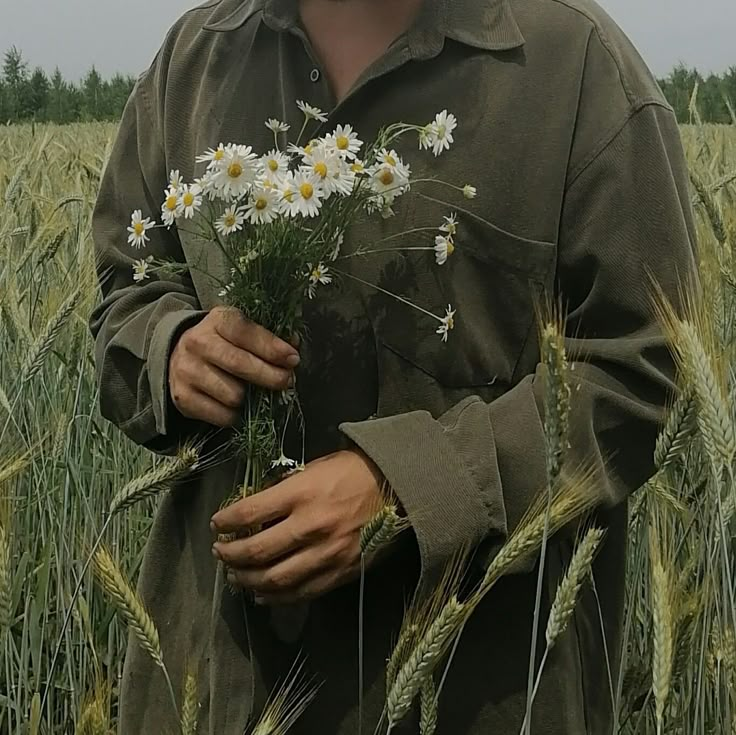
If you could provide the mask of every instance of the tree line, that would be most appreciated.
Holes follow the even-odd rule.
[[[118,120],[135,83],[135,76],[117,74],[105,80],[94,67],[77,83],[65,80],[57,67],[50,77],[40,66],[32,70],[19,49],[13,47],[4,54],[0,82],[0,124],[34,121],[64,124],[74,122]],[[711,123],[736,124],[736,65],[721,75],[711,74],[704,76],[696,69],[679,65],[666,77],[658,81],[681,123],[693,122],[697,113],[702,121]],[[692,105],[695,90],[697,105]]]

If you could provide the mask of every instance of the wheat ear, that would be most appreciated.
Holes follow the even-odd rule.
[[[129,508],[147,498],[154,497],[167,490],[176,482],[186,476],[196,468],[199,458],[198,452],[192,447],[188,446],[181,449],[176,457],[161,464],[131,481],[117,493],[111,502],[109,510],[111,516]]]
[[[701,341],[693,324],[689,322],[681,322],[679,326],[680,339],[677,347],[681,351],[686,370],[687,376],[697,401],[697,422],[708,456],[718,465],[731,463],[736,455],[736,433],[726,399],[718,378],[718,374]]]
[[[438,714],[437,693],[433,677],[431,676],[426,679],[421,688],[420,693],[420,735],[435,735],[438,723]]]
[[[456,597],[452,597],[436,619],[429,627],[397,674],[387,700],[387,708],[390,730],[405,717],[422,686],[434,670],[453,637],[461,628],[468,610],[467,606],[459,602]]]
[[[654,525],[650,528],[649,546],[651,569],[651,601],[654,639],[652,669],[653,681],[653,691],[656,708],[657,732],[661,734],[664,723],[664,713],[671,686],[674,660],[674,623],[673,616],[674,594],[674,582],[672,578],[672,566],[663,560],[661,544],[658,532]]]
[[[587,533],[576,549],[563,579],[558,588],[550,613],[546,630],[546,638],[547,644],[551,649],[565,630],[571,618],[581,589],[583,584],[590,574],[594,558],[605,534],[601,529],[592,528]]]
[[[691,391],[679,395],[667,415],[665,423],[656,441],[654,458],[656,468],[660,471],[664,471],[669,467],[680,457],[684,455],[693,434],[697,426],[696,416],[697,412],[696,401]]]
[[[99,680],[92,693],[85,696],[82,706],[81,713],[75,729],[75,735],[106,735],[110,732],[109,711],[109,686]]]
[[[561,474],[564,456],[568,446],[570,409],[571,405],[571,389],[569,381],[569,367],[566,352],[564,334],[558,320],[548,322],[542,329],[541,340],[541,349],[542,361],[546,369],[544,407],[544,430],[546,441],[546,462],[550,487],[554,487]]]
[[[281,687],[272,695],[251,735],[285,735],[288,731],[298,720],[317,694],[319,687],[314,684],[312,680],[304,675],[304,662],[297,659]]]
[[[80,301],[81,293],[78,289],[68,297],[48,323],[42,333],[35,342],[26,356],[21,369],[21,382],[25,383],[33,379],[41,369],[57,338],[73,314]]]
[[[183,692],[183,698],[181,720],[181,727],[182,735],[196,735],[199,705],[196,671],[191,661],[187,666],[184,679]]]
[[[409,519],[398,516],[398,508],[394,505],[387,505],[362,529],[360,538],[361,554],[366,556],[389,544],[402,532],[410,527]]]
[[[159,667],[164,667],[159,634],[141,599],[128,582],[108,551],[105,547],[101,546],[95,553],[93,559],[95,573],[103,588],[138,639],[139,643]]]
[[[5,522],[0,517],[0,640],[1,640],[3,632],[9,629],[11,624],[13,611],[12,598],[11,557],[11,542],[9,524]]]

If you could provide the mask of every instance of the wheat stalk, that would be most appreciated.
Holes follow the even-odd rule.
[[[180,450],[175,458],[163,462],[153,469],[136,478],[123,487],[114,497],[110,504],[108,514],[113,515],[129,508],[147,498],[154,497],[165,491],[196,468],[199,460],[199,453],[193,446],[185,446]]]
[[[468,610],[467,606],[459,602],[457,597],[452,597],[436,619],[429,627],[409,656],[407,661],[399,670],[387,700],[387,710],[389,721],[389,731],[405,717],[426,679],[431,675],[443,654],[445,653],[452,638],[461,628]]]
[[[41,369],[48,354],[51,350],[59,335],[73,314],[81,298],[81,293],[78,289],[70,295],[63,303],[57,312],[47,324],[42,333],[35,342],[27,354],[21,369],[21,383],[25,383],[33,379]]]
[[[9,629],[12,621],[13,608],[12,601],[11,547],[11,541],[9,517],[6,511],[0,508],[0,640],[3,632]]]
[[[438,714],[437,693],[433,678],[430,676],[424,682],[420,690],[420,735],[435,735],[438,723]]]

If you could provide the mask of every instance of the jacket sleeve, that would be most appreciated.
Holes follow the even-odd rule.
[[[572,173],[566,188],[558,249],[557,286],[568,315],[566,346],[578,386],[573,395],[570,462],[595,464],[600,480],[591,490],[602,507],[619,505],[652,474],[655,438],[675,373],[673,360],[652,311],[651,274],[671,300],[677,304],[682,280],[695,276],[694,238],[685,161],[674,115],[662,104],[648,104],[631,113],[595,153]],[[538,492],[546,486],[542,372],[539,368],[490,405],[475,397],[468,398],[437,419],[420,411],[340,427],[380,467],[406,510],[418,540],[425,584],[433,582],[455,551],[484,541],[501,543],[518,524]]]
[[[168,360],[176,336],[204,316],[188,272],[152,278],[139,284],[133,283],[133,261],[153,255],[156,260],[185,262],[176,231],[165,229],[149,230],[150,240],[140,252],[127,243],[127,230],[133,210],[141,209],[144,217],[159,219],[160,209],[168,179],[160,122],[149,101],[148,74],[139,79],[124,112],[118,135],[103,177],[93,216],[93,233],[103,300],[92,315],[90,325],[96,341],[96,361],[101,413],[135,442],[162,453],[170,453],[196,427],[178,414],[170,403],[168,387]]]

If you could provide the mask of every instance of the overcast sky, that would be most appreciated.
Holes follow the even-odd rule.
[[[0,53],[13,45],[20,47],[30,63],[52,70],[57,64],[67,78],[78,79],[93,63],[105,76],[118,71],[137,74],[147,66],[170,25],[182,11],[197,4],[197,0],[0,0]],[[602,4],[630,35],[657,74],[666,74],[679,60],[704,70],[721,71],[736,63],[736,0],[600,0]]]

